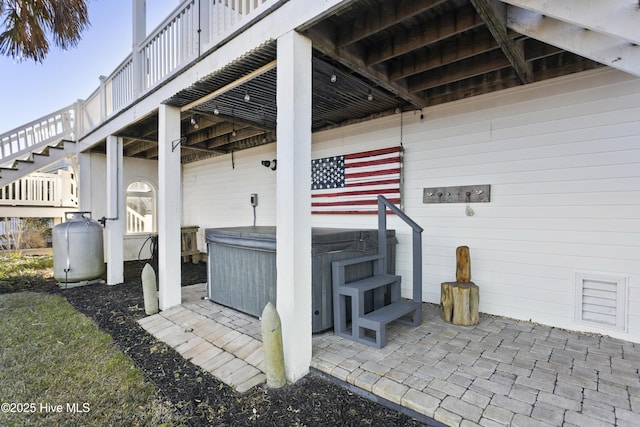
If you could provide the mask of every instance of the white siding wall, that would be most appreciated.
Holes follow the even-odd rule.
[[[101,154],[91,153],[91,202],[90,202],[92,218],[97,219],[106,216],[106,156]],[[157,192],[158,187],[157,168],[157,162],[143,159],[131,158],[124,157],[123,168],[124,191],[132,182],[143,180],[152,184]],[[137,260],[141,248],[148,236],[146,235],[140,235],[136,236],[124,236],[124,261]],[[145,258],[149,256],[149,243],[147,243],[141,257]],[[125,196],[123,193],[121,203],[126,203]]]
[[[599,70],[423,110],[423,121],[419,112],[404,113],[405,180],[404,195],[405,212],[426,229],[423,235],[423,300],[439,303],[440,282],[455,280],[455,247],[465,244],[471,248],[472,280],[480,286],[480,311],[572,329],[599,332],[640,343],[640,80],[612,70]],[[276,145],[236,153],[234,170],[229,155],[184,166],[184,221],[204,228],[252,224],[249,194],[259,193],[258,225],[270,225],[275,223],[275,173],[260,165],[260,160],[274,158]],[[626,330],[617,330],[574,322],[575,282],[578,272],[628,280]],[[313,158],[395,145],[400,143],[400,115],[314,134]],[[425,187],[465,185],[491,184],[491,202],[474,204],[475,216],[466,217],[464,204],[422,204],[422,194]],[[411,282],[411,241],[409,229],[392,216],[388,225],[399,233],[397,270],[403,275],[403,293],[409,297]],[[376,227],[376,216],[314,215],[314,226]]]
[[[200,162],[188,164],[183,167],[183,225],[196,225],[200,227],[198,235],[198,246],[201,251],[206,251],[206,245],[204,241],[204,232],[205,228],[253,225],[253,209],[250,203],[250,195],[254,193],[258,194],[258,205],[256,209],[256,225],[275,225],[275,186],[276,172],[260,164],[262,160],[272,160],[276,157],[274,144],[260,147],[235,153],[233,163],[230,155],[216,157]]]

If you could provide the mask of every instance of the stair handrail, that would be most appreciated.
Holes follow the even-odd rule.
[[[412,256],[413,270],[413,291],[412,300],[418,303],[422,303],[422,242],[421,233],[425,230],[403,212],[395,205],[382,195],[378,195],[378,253],[383,257],[379,267],[381,274],[387,271],[387,259],[386,255],[387,247],[387,232],[386,221],[387,209],[394,213],[408,225],[412,228],[413,258]]]
[[[76,109],[77,105],[75,103],[67,107],[61,109],[0,135],[0,163],[5,164],[29,154],[50,144],[59,142],[64,139],[73,139],[75,130]]]

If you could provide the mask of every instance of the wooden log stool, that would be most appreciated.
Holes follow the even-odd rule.
[[[466,246],[461,246],[456,249],[456,282],[445,282],[441,283],[441,303],[443,320],[458,325],[468,326],[477,324],[479,320],[478,308],[479,302],[479,287],[471,281],[469,248]]]

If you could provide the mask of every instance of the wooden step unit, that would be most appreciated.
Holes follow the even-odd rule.
[[[412,319],[402,322],[416,326],[421,322],[420,312],[422,304],[411,301],[401,299],[401,277],[396,275],[383,273],[384,255],[375,254],[367,256],[336,261],[332,262],[333,287],[334,303],[334,330],[337,335],[380,348],[386,346],[386,324],[412,314]],[[349,266],[365,262],[374,262],[374,276],[351,282],[345,282],[345,269]],[[367,295],[371,297],[372,307],[366,307]],[[348,306],[351,310],[351,325],[348,324]]]
[[[400,300],[384,306],[360,317],[357,322],[358,332],[358,341],[372,345],[378,348],[384,347],[387,343],[386,336],[386,324],[396,321],[418,327],[416,311],[421,310],[421,304],[415,302],[410,300]],[[374,336],[370,338],[366,335],[366,330],[372,331]],[[412,321],[402,319],[403,318],[408,315],[412,315]]]

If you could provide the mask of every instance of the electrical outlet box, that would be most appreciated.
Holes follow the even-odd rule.
[[[252,193],[250,197],[251,206],[256,207],[258,204],[258,194],[256,193]]]

